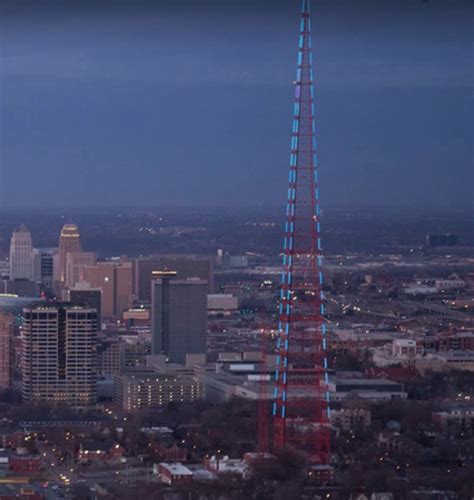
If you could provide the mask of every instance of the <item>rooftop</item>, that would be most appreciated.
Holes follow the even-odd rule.
[[[338,384],[345,384],[355,386],[353,385],[363,386],[386,385],[400,386],[400,383],[391,380],[385,379],[375,379],[359,378],[355,379],[343,378],[336,378],[331,382]]]
[[[159,466],[164,468],[174,475],[178,475],[182,476],[184,475],[188,476],[192,476],[193,472],[188,469],[187,467],[180,463],[168,463],[160,462]]]

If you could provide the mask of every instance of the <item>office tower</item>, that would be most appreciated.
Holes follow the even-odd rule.
[[[132,303],[132,265],[128,262],[119,263],[111,262],[99,262],[94,266],[86,266],[82,268],[82,281],[89,283],[94,288],[98,288],[102,290],[102,316],[105,318],[120,318],[125,310],[129,309]]]
[[[147,362],[147,357],[151,355],[151,344],[149,340],[145,340],[135,337],[130,338],[124,338],[121,342],[122,347],[121,356],[121,360],[123,369],[127,369],[142,366],[146,366]]]
[[[0,260],[0,279],[8,279],[10,271],[9,261],[5,260]]]
[[[115,285],[114,310],[116,318],[122,318],[124,312],[128,310],[132,306],[133,300],[132,262],[123,262],[120,264],[115,266],[114,273],[115,271]]]
[[[78,282],[75,287],[64,291],[63,294],[63,298],[66,302],[70,302],[72,305],[95,309],[97,312],[98,324],[98,330],[100,330],[100,324],[102,316],[101,310],[102,308],[101,304],[102,300],[102,290],[99,288],[92,288],[90,283]]]
[[[61,287],[59,286],[60,282],[60,261],[59,248],[58,250],[53,256],[53,284],[59,291]]]
[[[208,282],[209,293],[212,293],[214,288],[213,267],[212,260],[207,257],[188,255],[163,255],[137,259],[134,262],[134,292],[135,296],[139,301],[146,302],[150,302],[151,298],[151,283],[153,271],[157,271],[165,269],[171,269],[177,272],[180,279],[197,278]]]
[[[187,353],[206,353],[207,317],[207,282],[198,278],[180,279],[175,271],[156,271],[152,286],[152,354],[164,354],[171,363],[185,363]]]
[[[68,253],[77,252],[81,252],[80,236],[78,228],[75,224],[65,224],[61,230],[59,242],[58,263],[58,280],[60,284],[64,284],[66,279],[66,259]]]
[[[12,379],[11,375],[12,373],[12,351],[13,329],[13,316],[2,312],[0,312],[0,390],[8,389],[11,385]]]
[[[40,282],[43,288],[48,290],[52,288],[54,280],[54,257],[57,252],[57,249],[51,248],[41,248],[33,250],[33,279],[38,282]]]
[[[0,282],[0,293],[12,294],[21,297],[40,297],[40,291],[38,283],[36,281],[24,279],[16,279],[14,280],[5,280],[2,282]]]
[[[96,263],[96,254],[93,252],[68,252],[66,256],[65,286],[68,288],[73,288],[81,279],[82,269],[87,266],[94,266]]]
[[[120,374],[122,370],[122,351],[124,346],[120,339],[121,338],[114,337],[113,339],[109,338],[104,339],[99,343],[97,352],[98,358],[98,372],[100,376],[107,377],[117,374]]]
[[[114,316],[114,264],[109,262],[99,262],[94,266],[87,266],[82,269],[81,281],[89,284],[93,288],[97,288],[102,291],[101,308],[102,317],[109,318]]]
[[[24,322],[21,329],[22,343],[22,362],[23,396],[24,400],[30,402],[46,401],[61,404],[88,405],[94,403],[96,399],[97,360],[96,355],[97,333],[97,313],[95,309],[61,305],[55,306],[36,306],[23,309]]]
[[[113,339],[107,338],[100,343],[98,349],[98,370],[101,376],[108,376],[118,374],[131,368],[145,367],[147,363],[147,359],[151,354],[151,343],[147,340],[140,339],[135,336],[123,336],[119,338],[115,337]]]
[[[29,280],[33,279],[33,264],[32,241],[30,232],[26,227],[22,225],[19,230],[15,230],[12,235],[10,247],[10,280],[23,279]]]

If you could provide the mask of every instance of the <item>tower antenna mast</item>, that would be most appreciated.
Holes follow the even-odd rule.
[[[323,288],[321,232],[316,144],[314,81],[311,39],[310,0],[302,0],[296,79],[294,83],[294,100],[288,192],[284,235],[283,264],[280,288],[278,319],[278,332],[276,345],[277,365],[274,376],[274,389],[272,409],[273,427],[273,448],[278,449],[292,447],[306,452],[311,463],[328,464],[330,454],[330,439],[328,378],[326,326],[324,320],[325,311]]]

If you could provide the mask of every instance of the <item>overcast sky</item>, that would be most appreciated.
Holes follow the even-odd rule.
[[[289,149],[290,112],[295,71],[299,7],[298,0],[223,0],[153,1],[29,2],[2,0],[0,8],[0,206],[60,207],[102,205],[278,205],[285,202]],[[389,206],[443,208],[473,208],[473,10],[468,0],[312,0],[314,59],[316,63],[317,124],[322,205],[329,207]]]

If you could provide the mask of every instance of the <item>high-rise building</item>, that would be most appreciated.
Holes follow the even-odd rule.
[[[24,322],[21,329],[22,343],[23,400],[32,402],[45,401],[78,405],[88,405],[94,403],[96,399],[97,365],[96,347],[97,343],[97,313],[95,309],[63,305],[54,306],[36,306],[23,309]]]
[[[54,257],[57,252],[57,249],[51,248],[39,248],[33,250],[33,279],[36,281],[41,283],[44,289],[51,289],[54,282]]]
[[[82,268],[82,281],[89,283],[92,287],[102,289],[102,316],[106,318],[114,317],[120,318],[125,310],[128,310],[132,304],[132,264],[128,262],[99,262],[94,266],[86,266]]]
[[[33,280],[23,279],[17,279],[13,280],[8,280],[0,281],[0,293],[12,294],[21,297],[39,297],[40,293],[39,286],[37,282]]]
[[[115,264],[110,262],[99,262],[94,266],[87,266],[82,269],[82,281],[88,283],[91,287],[100,289],[102,292],[101,311],[103,318],[109,318],[114,316],[114,299],[115,295],[114,291],[115,287],[114,281],[114,270]]]
[[[208,257],[189,255],[163,255],[137,259],[133,262],[134,278],[134,292],[135,296],[139,301],[150,302],[151,298],[151,285],[153,272],[165,269],[171,269],[177,272],[181,279],[194,278],[198,278],[207,282],[209,290],[208,293],[212,293],[214,288],[213,284],[214,280],[213,275],[213,261]]]
[[[186,354],[206,353],[207,319],[207,282],[197,278],[179,279],[176,272],[170,271],[156,271],[152,286],[152,354],[164,354],[171,363],[185,363]]]
[[[10,265],[10,280],[23,279],[29,280],[33,279],[33,257],[32,240],[30,232],[26,227],[22,225],[19,230],[15,230],[12,235],[10,247],[10,257],[9,261]]]
[[[11,378],[12,370],[12,350],[13,328],[13,319],[12,315],[0,312],[0,390],[6,389],[11,386],[12,376]]]
[[[10,271],[9,261],[5,260],[0,260],[0,279],[8,279]]]
[[[77,252],[81,252],[80,234],[78,228],[75,224],[65,224],[61,230],[59,242],[58,265],[58,279],[61,284],[64,284],[66,279],[66,259],[68,253]]]
[[[89,283],[80,282],[73,288],[64,290],[63,296],[63,300],[72,304],[72,305],[96,309],[99,325],[102,317],[101,309],[102,295],[102,290],[99,288],[92,288]]]
[[[122,318],[123,313],[131,307],[133,302],[133,290],[132,267],[132,262],[121,262],[120,264],[115,266],[115,284],[114,313],[116,318]]]
[[[94,266],[96,263],[96,254],[93,252],[68,252],[66,256],[65,286],[68,288],[73,288],[77,283],[81,281],[81,277],[82,269],[87,266]]]

